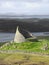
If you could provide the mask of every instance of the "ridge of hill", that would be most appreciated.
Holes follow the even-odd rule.
[[[45,18],[45,19],[34,18],[30,18],[28,19],[0,19],[0,32],[15,32],[17,26],[23,27],[25,29],[31,32],[49,32],[49,19]]]

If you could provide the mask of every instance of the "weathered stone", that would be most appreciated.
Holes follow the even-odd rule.
[[[44,50],[48,50],[48,44],[45,44],[43,48],[40,49]]]
[[[18,43],[25,42],[27,38],[31,38],[32,37],[33,39],[37,39],[36,38],[33,34],[32,36],[32,32],[31,34],[30,32],[26,30],[21,27],[17,27],[15,36],[14,41],[14,42]]]
[[[17,28],[14,40],[14,42],[19,43],[27,41],[26,40],[24,36],[22,35],[18,29],[18,26]]]

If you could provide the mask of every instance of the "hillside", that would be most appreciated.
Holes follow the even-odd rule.
[[[49,37],[39,37],[36,39],[29,38],[29,39],[28,38],[26,42],[23,42],[23,43],[15,43],[13,42],[11,43],[11,42],[7,42],[7,43],[0,43],[0,51],[2,51],[0,52],[0,65],[49,65]],[[44,51],[45,46],[48,47]],[[11,53],[11,51],[13,51],[13,53]],[[6,51],[5,53],[4,51]],[[1,53],[1,52],[3,52]],[[48,46],[47,46],[48,45]],[[7,52],[8,51],[8,52]],[[10,52],[9,51],[10,51]]]
[[[49,65],[49,56],[41,56],[30,54],[25,54],[17,53],[13,54],[15,53],[11,54],[7,54],[3,53],[5,54],[1,53],[0,54],[0,65]]]
[[[11,44],[11,42],[7,43],[3,43],[5,44],[0,46],[0,50],[17,50],[24,52],[22,51],[26,52],[24,51],[29,52],[35,52],[46,53],[47,54],[48,53],[49,55],[49,39],[39,39],[37,40],[38,39],[34,40],[31,39],[33,38],[29,39],[25,42],[21,43],[16,43],[12,42]],[[18,51],[14,51],[16,52]]]
[[[6,19],[0,19],[0,32],[15,32],[16,28],[18,25],[23,28],[29,30],[27,31],[36,32],[46,32],[44,31],[48,32],[49,30],[49,19],[41,19],[35,18],[23,19],[8,19],[4,18]]]

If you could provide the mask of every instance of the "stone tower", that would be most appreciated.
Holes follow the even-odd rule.
[[[27,41],[26,40],[22,33],[20,33],[19,28],[17,25],[16,34],[15,32],[14,42],[19,43]]]

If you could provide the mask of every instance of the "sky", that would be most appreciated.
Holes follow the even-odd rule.
[[[7,13],[11,14],[24,15],[49,15],[49,0],[0,0],[0,14],[9,14]]]

